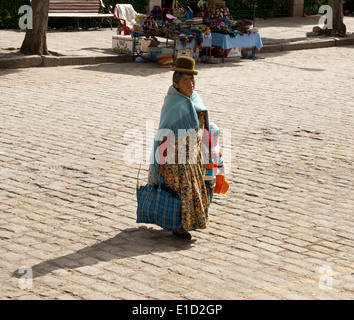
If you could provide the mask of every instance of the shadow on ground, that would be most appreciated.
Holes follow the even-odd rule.
[[[155,252],[169,252],[190,249],[196,240],[189,241],[177,238],[172,236],[171,232],[143,227],[126,229],[122,231],[115,236],[102,242],[89,246],[72,253],[36,264],[32,266],[33,278],[37,278],[45,275],[59,269],[73,269],[86,266],[91,266],[103,261],[110,261],[116,259],[121,259],[154,253]],[[13,277],[19,278],[23,275],[19,274],[19,269],[12,272]]]
[[[315,68],[311,68],[295,66],[289,64],[285,64],[279,63],[272,61],[269,60],[264,62],[270,65],[273,65],[281,67],[289,68],[294,69],[311,72],[319,72],[327,70],[325,69]]]
[[[78,70],[102,72],[133,76],[146,78],[150,76],[168,73],[172,73],[171,72],[170,68],[165,68],[159,67],[157,63],[152,62],[144,63],[135,63],[132,62],[128,63],[109,63],[105,64],[93,65],[77,66]],[[228,68],[232,65],[247,66],[248,63],[257,63],[257,60],[237,58],[226,58],[224,63],[208,64],[201,62],[196,64],[196,69],[201,72],[205,69],[209,69],[214,67],[219,69],[222,68]],[[277,52],[273,55],[284,55],[289,53],[285,51],[283,52]],[[255,56],[264,57],[264,53],[260,53],[257,51]]]
[[[85,47],[80,50],[92,52],[96,52],[100,54],[114,55],[114,51],[113,53],[112,49],[108,49],[96,47]]]
[[[5,69],[0,68],[0,77],[3,76],[10,75],[8,74],[18,73],[22,72],[21,69],[11,69],[3,68]]]

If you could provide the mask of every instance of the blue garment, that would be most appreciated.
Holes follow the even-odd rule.
[[[197,112],[205,112],[205,118],[207,130],[209,130],[209,117],[208,110],[204,105],[199,95],[194,91],[192,95],[189,98],[178,91],[174,86],[170,86],[161,111],[160,122],[158,130],[155,136],[152,153],[150,159],[151,169],[150,184],[155,185],[158,179],[158,172],[160,156],[158,150],[157,150],[160,144],[167,136],[170,131],[171,130],[176,138],[182,138],[178,130],[182,129],[187,131],[191,129],[198,129],[199,123]]]

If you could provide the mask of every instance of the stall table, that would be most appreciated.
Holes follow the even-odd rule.
[[[223,63],[224,61],[224,56],[225,50],[237,47],[253,47],[252,54],[252,58],[255,59],[255,51],[256,47],[259,51],[263,46],[262,41],[259,33],[255,33],[245,34],[241,35],[239,34],[234,37],[229,36],[231,35],[226,35],[218,33],[212,33],[212,46],[220,46],[223,50]]]
[[[208,48],[214,46],[220,46],[223,50],[223,61],[224,63],[224,57],[225,50],[233,48],[252,47],[253,49],[252,54],[252,58],[255,59],[255,53],[256,49],[260,50],[263,46],[261,38],[259,33],[253,33],[241,35],[239,34],[234,37],[218,33],[212,33],[212,39],[205,39],[201,46]],[[168,38],[160,36],[157,37],[166,39],[166,46],[168,43],[168,41],[173,41],[173,57],[175,58],[176,54],[176,50],[192,48],[196,47],[198,41],[194,40],[185,46],[181,43],[177,44],[177,40],[172,38]],[[131,36],[133,39],[133,47],[132,58],[135,62],[135,46],[137,37],[145,37],[144,32],[132,31]]]
[[[197,40],[194,40],[190,42],[185,45],[181,43],[177,44],[177,39],[162,37],[164,36],[157,36],[157,38],[161,38],[166,39],[166,46],[168,43],[168,41],[173,41],[173,55],[174,59],[176,55],[176,50],[185,49],[195,48],[197,45]],[[137,31],[133,31],[131,32],[131,36],[133,39],[133,47],[132,58],[134,62],[135,60],[135,48],[136,38],[139,37],[143,37],[145,36],[144,32]],[[208,47],[207,48],[212,46],[212,39],[206,39],[202,42],[201,46],[206,47]]]

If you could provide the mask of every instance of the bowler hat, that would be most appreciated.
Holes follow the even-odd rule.
[[[171,68],[172,71],[174,71],[192,75],[197,75],[198,73],[199,72],[195,70],[195,60],[192,58],[184,56],[182,56],[178,58],[176,63],[174,67]]]

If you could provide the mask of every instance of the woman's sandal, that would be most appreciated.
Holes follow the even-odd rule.
[[[180,238],[188,240],[191,240],[192,238],[191,234],[188,232],[183,233],[179,232],[176,230],[172,232],[173,234],[174,235]]]

